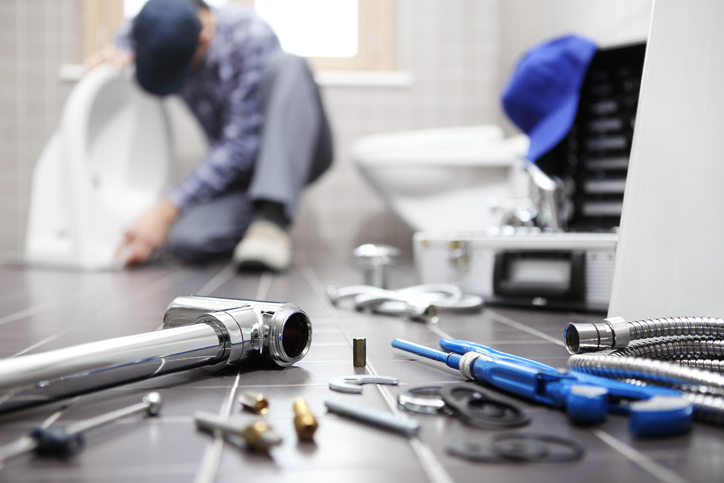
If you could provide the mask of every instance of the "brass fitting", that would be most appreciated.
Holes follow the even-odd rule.
[[[239,397],[239,401],[243,407],[252,411],[258,414],[265,415],[267,414],[269,405],[268,400],[260,393],[249,391],[244,391]]]
[[[366,366],[366,339],[362,337],[357,337],[353,339],[353,367],[357,367],[361,368]]]
[[[294,425],[299,439],[308,441],[312,440],[318,426],[317,420],[310,411],[305,401],[301,398],[297,398],[292,406],[295,414]]]
[[[271,447],[281,444],[282,440],[264,421],[257,421],[244,428],[240,434],[241,436],[252,450],[263,453],[268,453]]]

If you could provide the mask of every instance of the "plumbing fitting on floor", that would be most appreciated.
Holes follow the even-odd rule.
[[[481,311],[483,305],[483,299],[478,296],[464,294],[458,286],[450,284],[433,284],[418,285],[396,290],[389,290],[367,285],[354,285],[337,289],[333,287],[327,289],[328,296],[333,305],[337,305],[341,300],[353,298],[355,309],[359,311],[368,310],[377,313],[392,315],[406,315],[409,319],[429,323],[437,323],[439,319],[438,312],[445,312],[457,313]]]
[[[205,297],[177,297],[169,306],[164,317],[164,329],[147,333],[99,341],[51,351],[0,360],[0,412],[18,409],[67,397],[193,368],[204,367],[213,371],[236,367],[261,359],[266,359],[281,367],[287,367],[302,359],[311,346],[312,328],[309,317],[295,304]]]
[[[264,454],[268,454],[272,447],[282,444],[282,438],[264,421],[259,420],[248,424],[240,421],[224,418],[215,414],[201,411],[197,411],[194,415],[194,419],[198,428],[220,436],[232,442],[237,439],[243,440],[246,446],[249,450]]]
[[[610,317],[598,323],[569,323],[564,332],[566,347],[572,355],[567,364],[571,371],[616,379],[631,381],[639,384],[671,387],[681,391],[684,398],[694,404],[695,419],[715,424],[724,424],[724,377],[722,369],[724,365],[724,319],[712,317],[678,317],[646,319],[628,322],[619,317]]]
[[[399,256],[400,250],[393,246],[381,244],[365,244],[358,247],[354,250],[353,254],[363,272],[365,284],[385,289],[388,289],[388,281],[389,267],[394,264],[395,259]]]

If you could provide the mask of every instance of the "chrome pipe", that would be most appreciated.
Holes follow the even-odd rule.
[[[567,350],[572,354],[624,348],[632,341],[662,337],[702,336],[720,339],[724,338],[724,319],[712,317],[676,317],[645,319],[627,322],[620,317],[612,317],[597,323],[569,323],[564,330],[564,336]]]
[[[35,354],[0,360],[0,413],[75,395],[193,368],[205,367],[213,371],[236,367],[261,356],[282,367],[288,366],[304,358],[311,344],[312,330],[308,316],[294,304],[204,297],[179,297],[171,303],[164,318],[164,329],[147,333],[111,339]]]

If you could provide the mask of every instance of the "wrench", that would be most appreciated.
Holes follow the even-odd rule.
[[[343,376],[332,379],[329,383],[329,388],[332,390],[345,393],[350,393],[361,394],[363,389],[361,386],[364,384],[380,384],[397,385],[400,381],[397,379],[392,377],[369,375],[353,375],[349,376]]]

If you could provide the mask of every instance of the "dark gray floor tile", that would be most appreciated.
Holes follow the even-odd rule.
[[[166,400],[159,418],[135,416],[89,433],[85,451],[67,462],[26,456],[9,462],[0,472],[0,481],[194,482],[215,439],[194,426],[194,411],[222,412],[231,403],[231,417],[247,423],[263,417],[242,409],[236,398],[244,391],[260,392],[271,402],[266,420],[285,440],[266,457],[229,444],[224,444],[215,481],[374,481],[379,482],[424,481],[428,478],[417,455],[405,437],[327,412],[323,401],[332,397],[389,413],[399,393],[413,387],[463,382],[460,371],[390,347],[392,338],[403,338],[435,349],[441,336],[468,340],[558,367],[565,367],[568,354],[559,343],[566,322],[598,322],[604,314],[582,314],[500,306],[488,307],[480,314],[443,314],[435,327],[396,316],[358,312],[346,301],[335,308],[327,299],[324,289],[362,283],[362,273],[351,258],[349,264],[299,265],[286,274],[232,272],[226,262],[187,268],[161,263],[139,270],[99,273],[82,273],[0,267],[0,357],[8,357],[23,351],[36,352],[153,330],[160,325],[165,309],[175,296],[199,293],[252,300],[258,297],[297,304],[312,318],[313,344],[306,358],[285,370],[250,358],[241,369],[214,374],[198,368],[84,395],[63,410],[55,425],[66,424],[133,404],[149,391],[158,390]],[[531,415],[531,425],[514,431],[557,435],[577,439],[586,449],[584,460],[561,464],[476,464],[448,454],[445,447],[451,438],[484,438],[499,432],[469,427],[452,417],[401,413],[421,423],[420,441],[455,481],[624,481],[663,481],[644,469],[646,464],[690,481],[720,481],[724,444],[719,427],[697,423],[689,434],[646,440],[631,436],[626,416],[610,416],[596,427],[573,425],[563,410],[544,406],[487,387],[490,396],[520,407]],[[0,415],[0,445],[11,442],[61,409],[65,400]],[[399,385],[365,386],[361,395],[335,393],[327,385],[335,377],[371,373],[399,378]],[[299,442],[294,431],[292,404],[297,397],[303,397],[320,423],[313,445]],[[416,283],[415,269],[409,262],[396,265],[390,274],[390,286],[397,289]],[[368,367],[353,368],[351,337],[366,337]]]

